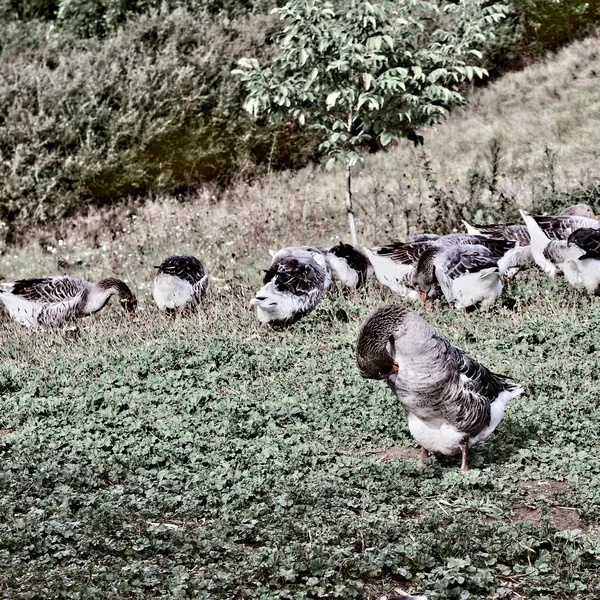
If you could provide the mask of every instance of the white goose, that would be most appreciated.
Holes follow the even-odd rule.
[[[419,297],[414,287],[413,277],[418,261],[423,253],[429,248],[434,247],[445,248],[460,245],[482,245],[488,248],[498,262],[501,274],[513,265],[513,253],[516,245],[514,241],[503,240],[464,234],[451,234],[423,239],[419,241],[402,243],[398,242],[364,250],[372,265],[376,276],[379,281],[400,296],[417,301]]]
[[[58,326],[101,310],[112,296],[116,295],[123,309],[133,315],[137,305],[137,300],[127,285],[119,279],[107,278],[95,283],[68,276],[23,279],[13,282],[8,289],[0,289],[0,300],[6,307],[12,319],[26,326],[45,328]]]
[[[407,412],[409,431],[421,446],[420,467],[430,451],[450,455],[462,453],[461,471],[468,471],[467,456],[468,448],[486,439],[498,426],[511,399],[524,392],[521,387],[492,372],[463,351],[453,345],[433,327],[413,311],[399,305],[387,305],[377,309],[367,316],[359,330],[356,351],[358,368],[362,377],[385,380],[395,393]]]
[[[299,248],[286,248],[274,253],[271,267],[267,270],[263,281],[264,285],[256,294],[255,298],[251,300],[250,304],[256,306],[258,320],[262,323],[269,323],[273,325],[288,325],[295,322],[315,308],[322,298],[327,282],[331,283],[331,276],[324,253],[316,249],[301,247]]]
[[[501,294],[503,288],[499,265],[493,254],[487,247],[480,245],[459,245],[450,247],[432,246],[421,255],[413,275],[413,283],[422,302],[425,301],[437,282],[449,303],[460,309],[476,305],[486,309],[493,304]]]
[[[201,261],[193,256],[185,255],[172,255],[163,260],[160,265],[156,267],[158,270],[152,286],[152,295],[159,309],[169,311],[195,306],[200,302],[201,298],[205,293],[208,285],[208,276]]]
[[[521,215],[526,225],[531,238],[531,250],[534,261],[551,277],[555,277],[558,272],[563,270],[562,261],[554,262],[548,253],[547,248],[552,241],[566,240],[576,229],[585,228],[596,229],[600,228],[600,223],[594,216],[593,218],[574,215],[568,216],[545,216],[533,215],[521,209]],[[553,259],[559,258],[559,255],[554,254]]]

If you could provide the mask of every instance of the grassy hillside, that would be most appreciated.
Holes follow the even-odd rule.
[[[496,371],[514,377],[527,391],[512,403],[495,435],[471,453],[472,471],[460,474],[458,461],[430,458],[422,471],[416,468],[417,447],[408,433],[404,412],[384,383],[360,380],[352,350],[359,323],[374,306],[398,300],[373,283],[357,294],[332,293],[315,312],[285,332],[259,326],[248,304],[268,262],[267,248],[299,243],[323,244],[347,238],[342,206],[342,174],[306,169],[300,173],[271,175],[252,185],[240,184],[218,198],[209,189],[185,205],[168,198],[92,214],[34,233],[20,245],[3,248],[0,273],[4,278],[67,272],[94,280],[107,275],[124,276],[139,297],[139,314],[132,323],[114,305],[69,331],[40,334],[15,326],[0,312],[0,585],[4,598],[378,598],[397,589],[426,593],[432,598],[595,600],[600,592],[600,469],[598,396],[600,301],[529,270],[507,285],[501,303],[487,314],[454,312],[440,301],[422,315],[456,343]],[[459,222],[460,211],[485,218],[514,211],[516,204],[567,203],[584,195],[594,202],[594,176],[598,171],[598,93],[591,71],[600,64],[591,39],[565,50],[553,61],[504,78],[476,95],[472,109],[427,137],[426,154],[403,146],[369,158],[356,180],[359,227],[365,244],[399,238],[419,229],[441,230]],[[157,313],[148,295],[155,263],[171,252],[193,252],[204,260],[213,278],[205,307],[191,318],[168,318]],[[503,162],[495,179],[489,141],[502,133]],[[559,84],[570,80],[576,62],[582,84]],[[557,153],[550,171],[545,147]],[[556,95],[544,89],[551,82],[560,88]]]

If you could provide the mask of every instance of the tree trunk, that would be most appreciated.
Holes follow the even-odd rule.
[[[353,245],[358,247],[358,240],[352,202],[351,179],[351,173],[354,160],[347,160],[346,163],[346,192],[345,190],[346,206],[349,226]]]

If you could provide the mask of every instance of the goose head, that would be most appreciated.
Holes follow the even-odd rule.
[[[111,292],[111,295],[116,295],[119,303],[124,310],[133,317],[137,307],[137,299],[128,286],[121,280],[114,278],[107,278],[98,282],[97,287],[101,290]]]
[[[397,305],[389,305],[380,307],[368,315],[361,327],[358,334],[356,350],[357,365],[362,378],[385,380],[398,373],[398,364],[394,358],[394,346],[395,334],[402,326],[409,311],[404,307]]]
[[[599,218],[594,214],[593,209],[589,205],[583,204],[577,204],[568,207],[561,212],[559,216],[577,216],[590,218],[596,220]]]
[[[435,273],[435,266],[434,261],[435,257],[440,251],[440,247],[430,247],[422,254],[412,275],[412,282],[422,303],[425,304],[428,298],[432,298],[435,293],[436,278]]]

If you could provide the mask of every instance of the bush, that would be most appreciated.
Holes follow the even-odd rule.
[[[256,126],[242,110],[243,89],[230,73],[238,57],[248,53],[264,55],[269,17],[254,16],[222,24],[198,18],[182,8],[170,13],[156,13],[133,20],[111,38],[67,45],[50,38],[34,50],[19,53],[0,63],[0,219],[17,226],[61,217],[91,204],[107,205],[126,197],[156,193],[181,193],[209,180],[225,184],[250,164],[292,167],[305,163],[316,147],[285,126],[278,129]]]

